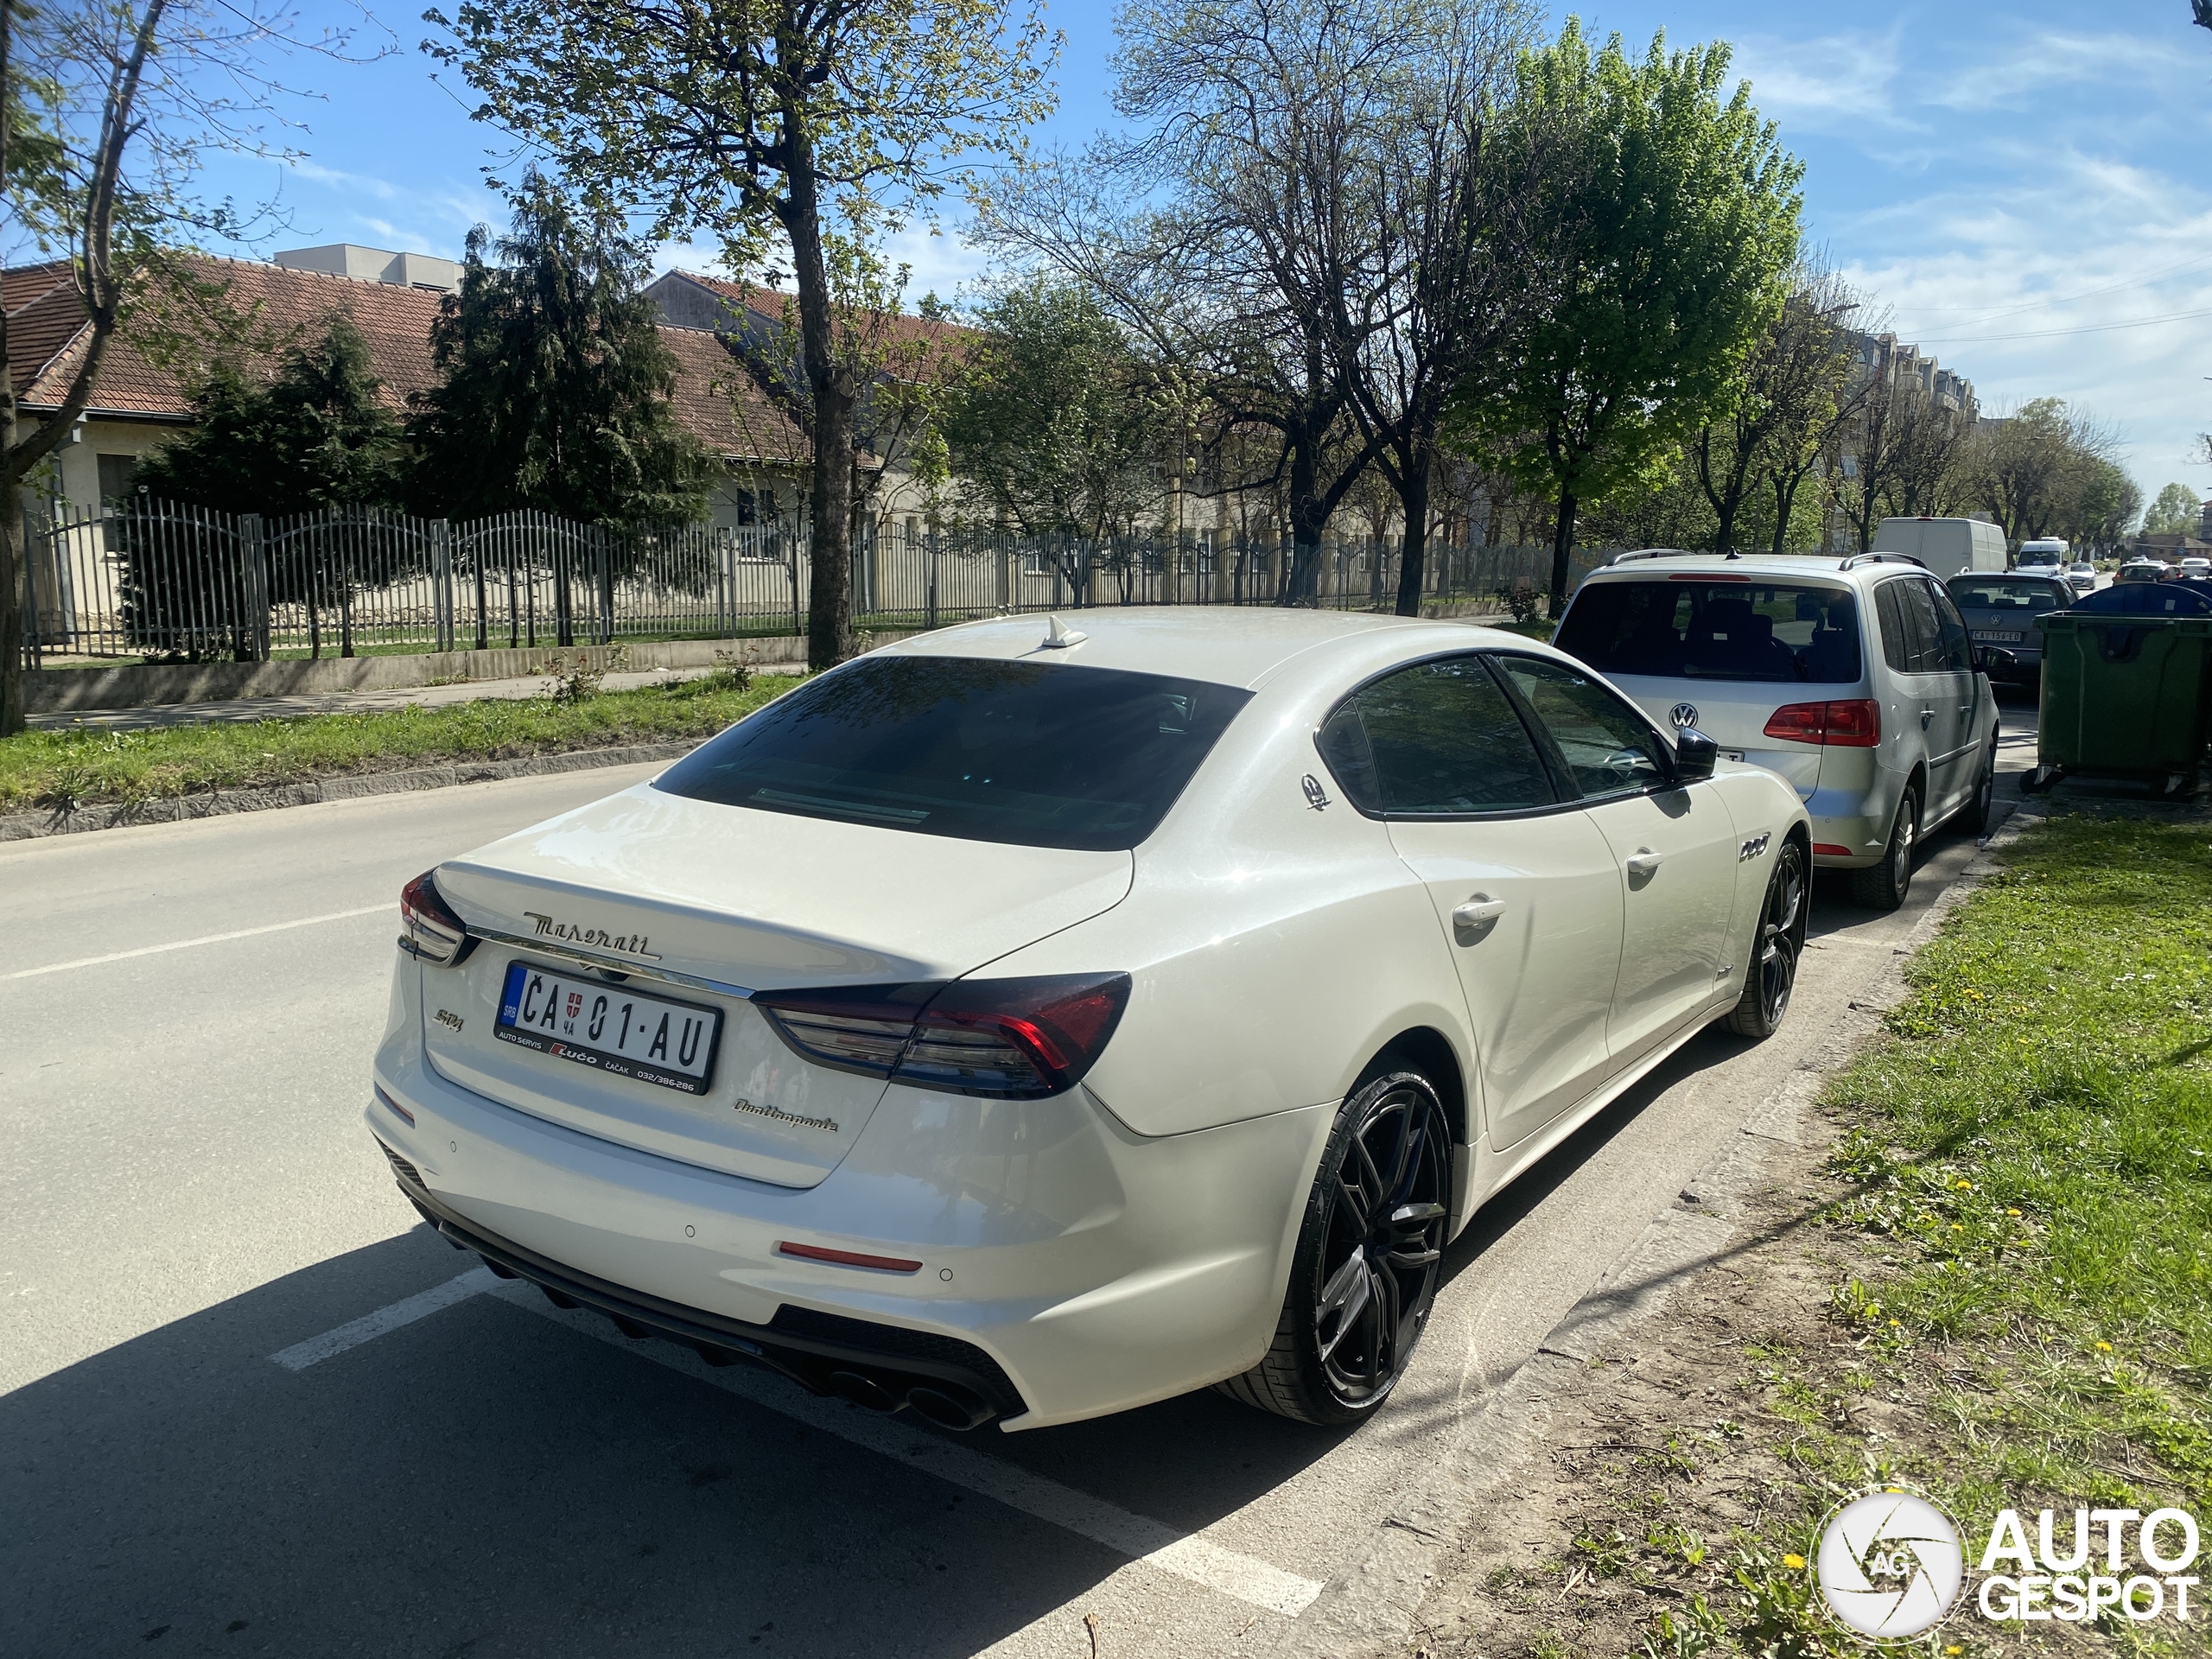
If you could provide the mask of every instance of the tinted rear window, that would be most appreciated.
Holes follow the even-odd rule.
[[[1127,850],[1150,834],[1251,693],[1220,684],[1082,666],[962,658],[866,658],[809,683],[713,740],[663,775],[655,786],[696,800],[976,840],[1081,850]]]
[[[2023,580],[1998,577],[1960,577],[1948,584],[1953,599],[1962,611],[1997,611],[2031,615],[2064,607],[2073,602],[2070,593],[2063,596],[2051,582],[2040,579]]]
[[[1847,588],[1783,582],[1674,580],[1595,582],[1586,584],[1572,606],[1554,644],[1602,673],[1726,681],[1848,683],[1861,677],[1859,631],[1853,594]]]

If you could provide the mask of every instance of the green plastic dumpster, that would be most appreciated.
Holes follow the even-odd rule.
[[[2044,787],[2062,772],[2140,777],[2160,783],[2169,794],[2193,788],[2212,728],[2212,617],[2150,615],[2069,610],[2033,618],[2044,638],[2039,716],[2038,766],[2027,783],[2030,788]]]

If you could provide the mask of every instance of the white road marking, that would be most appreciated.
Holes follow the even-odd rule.
[[[480,1267],[454,1279],[285,1349],[270,1357],[277,1364],[296,1373],[493,1287],[501,1282],[488,1267]]]
[[[387,912],[397,917],[397,900],[389,900],[380,904],[288,921],[73,960],[12,972],[0,977],[16,980],[223,942],[251,938],[302,927]]]
[[[841,1402],[817,1400],[788,1382],[749,1366],[709,1367],[689,1350],[666,1341],[632,1342],[598,1315],[555,1309],[525,1281],[503,1286],[498,1299],[724,1390],[756,1405],[905,1464],[1187,1580],[1294,1619],[1319,1596],[1325,1585],[1099,1499],[1005,1462]]]

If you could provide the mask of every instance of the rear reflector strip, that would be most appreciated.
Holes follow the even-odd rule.
[[[415,1125],[416,1121],[413,1113],[399,1103],[379,1086],[372,1085],[375,1098],[411,1127]]]
[[[1851,849],[1844,846],[1827,843],[1814,843],[1812,849],[1813,853],[1817,855],[1847,856],[1851,855]]]
[[[895,1273],[910,1274],[918,1272],[924,1264],[919,1261],[885,1257],[779,1240],[777,1251],[783,1255],[838,1265]]]

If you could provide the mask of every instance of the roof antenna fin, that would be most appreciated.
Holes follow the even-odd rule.
[[[1066,629],[1056,614],[1048,614],[1048,633],[1041,643],[1040,649],[1065,649],[1074,646],[1089,638],[1084,631]]]

